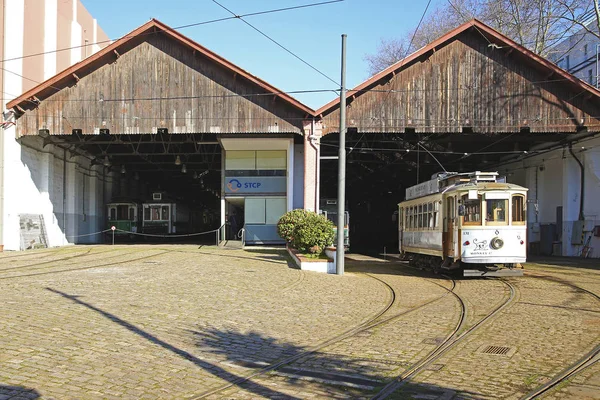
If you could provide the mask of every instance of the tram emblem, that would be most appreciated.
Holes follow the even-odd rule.
[[[232,179],[227,183],[227,187],[230,191],[234,193],[238,191],[239,191],[242,186],[241,182],[236,179]]]
[[[476,245],[476,249],[474,250],[486,250],[487,246],[487,240],[479,241],[477,239],[473,239],[473,243]]]

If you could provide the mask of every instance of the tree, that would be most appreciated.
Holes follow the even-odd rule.
[[[591,3],[585,0],[448,0],[425,16],[420,26],[404,36],[394,39],[383,39],[377,49],[376,53],[365,56],[371,74],[377,73],[422,47],[463,23],[476,18],[541,56],[547,56],[551,47],[583,28],[593,31],[600,38],[597,22],[591,30],[588,26],[589,18],[595,12],[596,20],[600,20],[600,9],[596,0]]]

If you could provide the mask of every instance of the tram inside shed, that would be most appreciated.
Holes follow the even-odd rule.
[[[114,233],[118,240],[130,242],[203,243],[215,243],[215,235],[199,233],[217,230],[220,224],[221,148],[215,134],[170,134],[167,129],[159,129],[157,134],[113,134],[106,132],[96,135],[83,135],[75,129],[71,135],[50,135],[40,132],[45,146],[49,144],[62,148],[72,156],[81,156],[89,159],[90,167],[102,166],[102,198],[104,202],[104,241],[110,241],[113,234],[110,229],[115,226]]]
[[[384,133],[360,132],[355,128],[349,128],[346,134],[346,198],[350,219],[351,252],[375,255],[398,252],[398,224],[397,217],[398,203],[404,200],[406,188],[431,179],[432,175],[443,171],[464,172],[483,170],[496,171],[506,176],[508,182],[520,184],[518,177],[506,172],[498,165],[525,158],[542,147],[556,145],[567,137],[568,133],[534,133],[528,132],[485,134],[466,131],[453,133],[416,133],[411,131]],[[326,134],[321,140],[321,179],[320,184],[321,198],[337,198],[338,161],[335,157],[339,149],[339,133]]]

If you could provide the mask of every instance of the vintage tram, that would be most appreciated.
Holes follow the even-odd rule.
[[[113,199],[113,201],[107,204],[107,229],[111,229],[114,225],[116,229],[113,235],[120,236],[131,236],[138,231],[140,224],[140,203],[136,201],[121,199]]]
[[[527,188],[508,183],[495,172],[483,172],[477,171],[469,173],[451,173],[436,174],[432,180],[407,188],[405,200],[399,204],[399,248],[401,255],[415,265],[423,267],[430,267],[436,271],[449,270],[461,270],[465,276],[517,276],[522,275],[521,263],[526,261],[527,236],[526,220]]]
[[[142,206],[143,211],[142,216],[142,233],[146,234],[167,235],[189,233],[191,216],[189,208],[184,204],[173,201],[166,198],[164,193],[156,192],[152,194],[152,200],[148,202],[144,202]]]

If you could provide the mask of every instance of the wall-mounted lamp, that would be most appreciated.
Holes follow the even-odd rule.
[[[183,164],[182,167],[181,172],[185,174],[186,172],[187,174],[187,169],[185,164]]]
[[[181,165],[181,160],[179,155],[177,155],[175,161],[175,165]]]
[[[109,167],[111,165],[108,156],[105,156],[103,165],[106,167]]]
[[[126,173],[126,169],[124,165],[122,165],[121,172],[121,174],[125,174]]]

